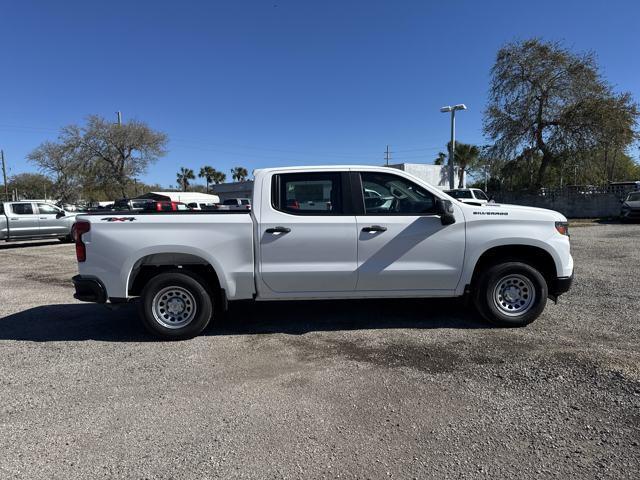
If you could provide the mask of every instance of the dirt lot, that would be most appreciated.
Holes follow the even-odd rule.
[[[202,337],[179,343],[159,343],[146,336],[131,305],[115,311],[73,301],[70,278],[75,272],[73,246],[54,243],[0,245],[0,478],[338,478],[640,478],[640,225],[589,225],[572,230],[577,279],[573,289],[531,326],[518,330],[489,328],[457,301],[390,301],[250,304],[234,305],[231,316]]]

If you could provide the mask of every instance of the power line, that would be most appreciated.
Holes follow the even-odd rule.
[[[170,143],[182,147],[229,155],[243,155],[249,157],[269,159],[296,160],[304,158],[283,157],[277,153],[285,153],[307,157],[328,157],[336,159],[368,161],[374,163],[377,156],[373,151],[369,153],[340,152],[314,152],[310,150],[305,151],[252,145],[240,144],[228,142],[211,142],[180,137],[170,137]],[[61,130],[38,126],[31,126],[7,124],[0,124],[0,130],[22,130],[38,132],[56,133]],[[402,153],[425,152],[440,150],[442,147],[431,146],[429,147],[418,147],[407,149],[397,150],[389,153]],[[401,157],[404,158],[422,158],[421,154]],[[116,112],[118,122],[122,122],[121,112]],[[253,150],[261,153],[250,153],[242,150]],[[272,154],[263,152],[273,152]]]

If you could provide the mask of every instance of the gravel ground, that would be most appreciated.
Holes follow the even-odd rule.
[[[637,285],[640,262],[640,225],[595,224],[574,229],[572,239],[577,278],[573,289],[524,330],[490,328],[458,301],[379,301],[247,304],[233,305],[230,315],[202,336],[186,342],[162,343],[149,338],[137,321],[133,305],[114,310],[73,301],[70,277],[76,272],[72,246],[55,243],[0,244],[0,478],[176,478],[533,478],[640,478],[640,292]]]

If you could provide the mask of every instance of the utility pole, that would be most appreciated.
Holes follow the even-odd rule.
[[[440,110],[443,114],[444,113],[450,112],[451,116],[451,136],[449,152],[448,172],[449,180],[449,186],[452,191],[455,187],[454,170],[455,142],[455,112],[458,110],[465,110],[468,108],[463,104],[456,104],[458,105],[442,107]]]
[[[4,184],[5,196],[5,200],[9,202],[9,194],[7,180],[6,172],[6,168],[3,150],[0,150],[0,154],[2,165],[3,178]]]
[[[122,122],[122,118],[121,111],[117,111],[117,122],[118,126],[121,126]]]
[[[385,156],[386,166],[389,166],[389,161],[391,158],[391,153],[389,149],[389,145],[386,146]]]

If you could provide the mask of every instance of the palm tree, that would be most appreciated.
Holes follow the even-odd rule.
[[[206,182],[206,191],[208,194],[209,190],[209,184],[213,182],[213,178],[216,173],[217,173],[215,169],[213,167],[209,166],[203,166],[200,170],[198,177],[203,178],[205,178]]]
[[[455,142],[454,164],[458,166],[458,188],[463,188],[464,173],[475,166],[479,162],[480,148],[475,145]],[[450,141],[448,145],[450,148]]]
[[[181,186],[182,190],[186,192],[189,186],[189,180],[195,180],[195,175],[193,170],[189,168],[181,167],[179,172],[177,174],[177,183]]]
[[[226,174],[220,171],[215,171],[214,169],[214,173],[212,177],[212,181],[216,184],[224,183],[226,180]]]
[[[447,154],[443,153],[444,152],[439,152],[437,157],[434,162],[435,165],[445,165],[445,162],[447,158]]]
[[[248,172],[246,168],[242,167],[236,167],[231,169],[232,177],[235,181],[241,182],[245,181],[248,175]]]

